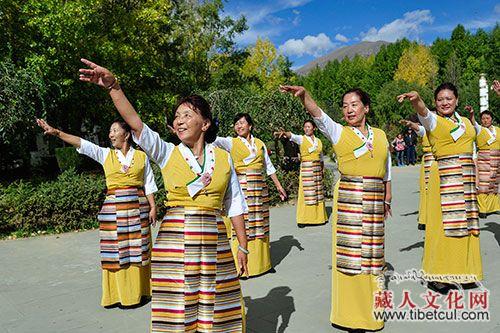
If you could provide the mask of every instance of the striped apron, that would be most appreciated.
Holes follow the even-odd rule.
[[[435,160],[434,155],[431,153],[433,152],[425,152],[423,155],[424,173],[425,188],[428,189],[428,184],[430,173],[431,166],[432,164]]]
[[[472,154],[460,154],[458,155],[450,155],[437,158],[440,180],[440,189],[442,213],[444,232],[447,237],[460,237],[472,234],[479,235],[479,229],[478,208],[476,196],[474,162],[472,158]]]
[[[342,175],[340,180],[337,203],[338,207],[338,213],[336,237],[336,268],[341,272],[349,274],[380,274],[385,264],[384,251],[384,217],[385,209],[384,205],[385,189],[384,183],[382,178],[359,176],[352,176]]]
[[[248,241],[249,241],[259,238],[265,238],[269,237],[269,203],[268,188],[261,170],[252,169],[248,169],[243,173],[238,174],[238,179],[245,196],[246,202],[248,206],[248,213],[244,214],[246,232]],[[233,237],[236,237],[236,233],[233,229]]]
[[[478,193],[481,194],[498,194],[500,191],[500,177],[499,173],[500,161],[500,150],[494,149],[489,150],[479,150],[477,160],[479,182]]]
[[[321,161],[317,160],[318,161],[305,161],[301,162],[300,171],[300,176],[301,176],[304,195],[304,200],[306,205],[316,205],[324,200],[323,187],[323,174],[322,170]]]
[[[123,188],[108,189],[104,203],[101,210],[98,215],[100,243],[101,265],[103,269],[116,270],[129,266],[131,264],[142,266],[147,266],[150,262],[150,245],[151,239],[149,221],[149,203],[144,193],[143,189],[134,187],[125,187]]]
[[[160,227],[159,233],[152,250],[152,332],[222,332],[226,333],[242,332],[242,309],[240,284],[228,239],[225,225],[218,210],[195,207],[169,207]]]

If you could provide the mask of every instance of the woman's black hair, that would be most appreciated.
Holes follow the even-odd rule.
[[[340,103],[341,103],[341,107],[342,106],[344,98],[347,94],[354,93],[358,95],[360,99],[364,106],[370,106],[371,102],[371,100],[369,94],[364,91],[360,88],[354,88],[347,91],[342,95]]]
[[[210,126],[205,133],[205,140],[208,144],[214,142],[217,136],[218,126],[214,120],[209,103],[200,95],[191,95],[179,99],[174,109],[174,113],[180,106],[184,104],[188,104],[206,120],[210,120]]]
[[[316,129],[317,127],[313,120],[307,119],[309,120],[305,120],[303,123],[303,127],[306,123],[310,123],[313,127],[313,129]]]
[[[252,132],[254,125],[253,121],[251,117],[248,113],[239,113],[235,115],[233,119],[233,125],[237,122],[242,118],[244,118],[251,127],[250,132]]]
[[[437,95],[443,90],[451,90],[454,94],[455,98],[459,99],[457,98],[459,97],[458,93],[458,90],[454,84],[449,82],[446,82],[441,84],[435,89],[434,93],[434,97],[435,101],[437,99]]]
[[[482,111],[480,114],[480,118],[481,117],[484,115],[489,115],[493,120],[494,118],[492,112],[488,111],[490,110],[484,110],[486,111]]]
[[[132,139],[131,127],[121,118],[115,118],[111,124],[112,125],[116,123],[116,124],[120,125],[120,126],[125,132],[129,134],[128,143],[131,144],[132,144],[133,140]]]

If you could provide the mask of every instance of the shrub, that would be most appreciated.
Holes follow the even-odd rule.
[[[55,148],[55,154],[58,164],[60,170],[65,171],[71,169],[79,169],[81,165],[81,158],[79,154],[74,147],[64,147],[60,148]]]
[[[73,230],[94,228],[98,226],[97,215],[105,196],[105,183],[103,175],[77,174],[73,168],[64,172],[54,181],[43,182],[38,185],[23,181],[18,181],[0,190],[0,236],[5,236],[14,232],[19,236],[25,236],[42,231],[54,232],[58,233]]]

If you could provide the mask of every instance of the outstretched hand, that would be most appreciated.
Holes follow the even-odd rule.
[[[500,95],[500,82],[498,80],[494,80],[493,85],[493,90],[498,94],[496,95]]]
[[[78,70],[80,74],[79,79],[84,82],[88,82],[96,84],[100,86],[108,89],[112,87],[116,83],[116,79],[112,72],[107,69],[92,62],[86,59],[82,58],[81,61],[90,68],[82,68]]]
[[[420,97],[417,91],[412,91],[411,92],[405,93],[397,96],[397,99],[399,103],[401,103],[406,99],[407,99],[411,102],[418,100]]]
[[[45,120],[36,118],[36,121],[38,126],[42,128],[44,131],[44,135],[49,135],[58,136],[60,131],[59,130],[54,128],[48,124]]]
[[[305,95],[306,91],[304,87],[300,86],[280,85],[279,88],[280,92],[285,93],[290,93],[297,97],[303,98]]]
[[[278,139],[280,139],[285,136],[285,131],[282,129],[279,130],[274,132],[273,131],[273,136]]]
[[[398,122],[401,124],[407,127],[410,127],[412,124],[412,122],[406,119],[402,119]]]

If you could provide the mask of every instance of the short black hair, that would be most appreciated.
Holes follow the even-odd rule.
[[[370,95],[360,88],[354,88],[347,91],[343,94],[340,102],[342,107],[344,97],[348,94],[353,93],[357,94],[359,97],[364,106],[370,106],[371,102]]]
[[[188,104],[193,107],[193,110],[197,112],[206,120],[210,120],[210,125],[209,129],[205,132],[205,141],[209,143],[214,142],[217,136],[218,126],[214,120],[209,103],[200,95],[190,95],[185,97],[180,98],[174,108],[174,113],[180,106],[184,104]]]
[[[254,125],[253,121],[251,117],[248,113],[239,113],[235,115],[233,119],[233,125],[237,122],[242,118],[244,118],[251,127],[251,132],[253,129]]]
[[[309,119],[307,120],[305,120],[303,124],[303,127],[306,123],[310,123],[313,127],[315,130],[317,127],[314,121],[313,121]]]
[[[454,84],[450,82],[446,82],[441,84],[435,89],[434,93],[434,97],[435,101],[437,99],[437,95],[443,90],[451,90],[454,94],[457,99],[459,98],[458,90]]]

